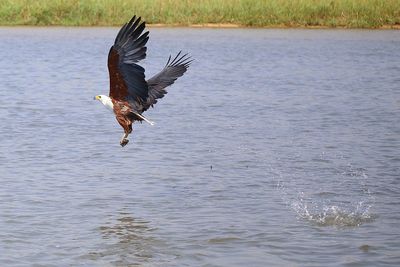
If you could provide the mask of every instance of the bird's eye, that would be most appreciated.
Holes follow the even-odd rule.
[[[101,96],[98,96],[99,99],[101,99]]]

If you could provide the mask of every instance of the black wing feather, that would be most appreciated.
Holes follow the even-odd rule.
[[[145,104],[144,110],[146,110],[150,107],[157,103],[157,99],[164,97],[167,92],[165,88],[171,85],[175,82],[177,78],[181,77],[187,70],[191,62],[193,61],[188,54],[181,55],[181,50],[171,62],[171,55],[169,58],[163,70],[148,80],[147,82],[149,90],[149,94],[146,105]]]
[[[145,58],[147,49],[145,46],[148,40],[148,31],[144,33],[143,32],[145,28],[145,22],[140,23],[141,19],[140,17],[136,19],[135,15],[130,21],[123,26],[117,35],[112,49],[116,50],[119,57],[118,67],[128,88],[128,93],[127,100],[135,100],[145,104],[148,94],[148,86],[145,79],[144,68],[136,64],[139,61]]]

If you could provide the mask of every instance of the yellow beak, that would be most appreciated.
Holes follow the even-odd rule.
[[[100,96],[98,95],[94,97],[94,100],[100,100]]]

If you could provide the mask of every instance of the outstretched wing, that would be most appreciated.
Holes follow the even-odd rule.
[[[148,91],[148,98],[146,103],[144,106],[144,110],[146,110],[150,107],[157,103],[157,99],[164,97],[167,92],[165,88],[173,84],[177,78],[181,77],[187,70],[190,64],[193,60],[186,54],[181,56],[181,52],[179,52],[175,58],[171,62],[171,55],[169,58],[167,63],[162,71],[151,78],[147,82],[149,90]]]
[[[140,103],[146,103],[146,99],[148,98],[148,86],[146,81],[145,81],[144,68],[136,64],[139,61],[146,57],[146,44],[148,40],[148,31],[144,33],[143,32],[145,28],[145,22],[140,23],[141,19],[135,16],[121,28],[115,40],[114,44],[111,48],[108,57],[108,65],[110,80],[110,97],[119,100],[136,101]]]

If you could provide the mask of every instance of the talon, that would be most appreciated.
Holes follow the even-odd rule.
[[[123,147],[128,144],[129,140],[127,139],[123,139],[122,141],[121,139],[120,145]]]

